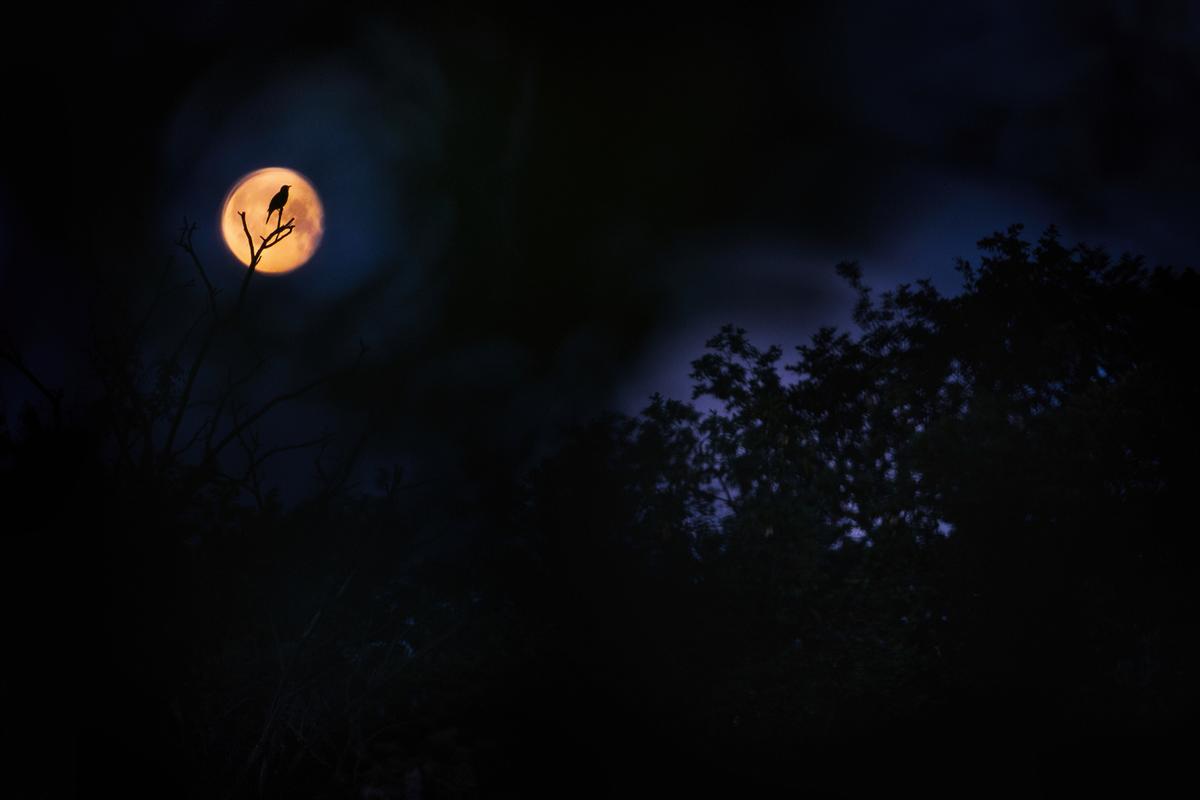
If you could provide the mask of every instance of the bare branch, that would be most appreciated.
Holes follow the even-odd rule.
[[[178,402],[163,449],[163,457],[170,458],[175,439],[188,406],[191,394],[204,360],[213,341],[217,327],[217,323],[215,320],[194,360],[186,378],[185,385]]]
[[[137,340],[145,329],[163,299],[168,293],[165,286],[175,260],[172,253],[166,260],[160,275],[154,295],[149,306],[138,323],[133,327],[131,338]],[[92,321],[93,333],[95,329],[95,321],[94,316]]]
[[[274,246],[284,239],[294,231],[294,217],[287,222],[281,225],[277,229],[267,236],[259,236],[262,243],[259,249],[259,253],[264,250]]]
[[[370,428],[366,426],[355,441],[348,454],[343,457],[334,474],[330,474],[326,471],[322,462],[325,450],[324,445],[314,461],[317,477],[324,486],[319,498],[323,501],[330,499],[347,487],[347,483],[356,463],[369,436]]]
[[[163,451],[164,457],[170,459],[179,427],[187,410],[196,379],[217,333],[227,321],[234,319],[240,314],[251,279],[261,259],[263,250],[284,238],[294,229],[294,217],[271,233],[256,252],[244,211],[239,213],[250,250],[250,262],[241,284],[236,304],[228,319],[218,317],[216,302],[216,292],[209,280],[192,246],[191,239],[196,224],[185,225],[180,238],[179,246],[191,255],[207,288],[213,320],[208,333],[189,370],[179,402],[174,414]]]
[[[137,376],[123,382],[144,435],[143,467],[149,469],[156,463],[163,467],[184,466],[181,459],[201,442],[204,450],[197,463],[187,469],[187,476],[175,498],[184,503],[208,481],[226,479],[249,490],[261,506],[264,497],[259,472],[266,460],[285,452],[320,446],[323,450],[330,438],[326,436],[262,450],[253,427],[280,405],[297,398],[336,377],[343,369],[311,380],[294,389],[274,396],[247,415],[237,399],[239,387],[250,382],[266,361],[260,357],[247,374],[235,381],[230,373],[224,390],[213,399],[214,410],[198,423],[180,448],[177,444],[184,436],[184,419],[197,405],[192,401],[207,361],[225,335],[241,329],[237,324],[246,302],[249,285],[266,252],[295,232],[295,216],[279,223],[256,243],[245,212],[238,212],[247,244],[248,263],[233,306],[222,311],[218,303],[219,290],[213,285],[194,245],[195,224],[185,218],[175,245],[189,255],[207,297],[204,312],[191,324],[166,363],[174,376],[185,352],[195,346],[177,393],[173,393],[165,410],[154,413],[138,412],[142,393]],[[224,475],[220,461],[222,452],[237,441],[246,452],[248,472],[239,480]],[[160,419],[169,423],[161,448],[153,441],[155,421]],[[129,438],[119,431],[118,445],[125,460],[132,461]],[[210,320],[200,342],[191,346],[195,331],[206,319]],[[357,359],[361,360],[367,348],[362,344]],[[232,413],[232,421],[222,424]]]
[[[193,333],[209,312],[205,311],[200,314],[189,326],[167,362],[171,366],[177,365],[182,354]]]
[[[270,458],[281,453],[314,447],[326,444],[332,437],[326,434],[319,437],[305,441],[275,447],[266,451],[255,459],[254,466],[259,467]]]
[[[255,250],[253,240],[249,230],[245,212],[240,210],[239,214],[247,240],[250,254],[250,262],[248,266],[239,290],[239,294],[234,313],[235,315],[239,312],[244,300],[250,280],[257,267],[259,257]]]
[[[64,392],[60,389],[52,390],[45,385],[25,362],[14,346],[6,344],[0,348],[0,359],[6,361],[20,373],[50,402],[55,430],[61,426],[61,405]]]
[[[237,434],[237,439],[246,455],[248,464],[241,480],[235,482],[239,487],[248,490],[253,497],[258,508],[262,511],[264,504],[255,458],[259,444],[259,440],[257,432],[253,434],[249,443],[240,429]]]
[[[238,435],[239,431],[256,422],[278,405],[297,398],[317,387],[333,380],[340,375],[347,374],[356,370],[366,351],[365,345],[362,345],[358,356],[350,366],[319,377],[291,391],[276,396],[265,403],[241,423],[236,425],[212,450],[210,455],[214,457]]]
[[[248,225],[245,212],[240,210],[239,214],[247,241],[250,260],[239,290],[239,294],[234,313],[234,317],[240,312],[251,278],[256,271],[265,250],[277,244],[291,234],[294,229],[294,217],[290,218],[287,223],[281,223],[265,237],[260,235],[261,243],[256,250]]]
[[[278,395],[265,403],[256,411],[226,434],[211,451],[212,456],[217,455],[235,438],[247,427],[260,419],[276,407],[286,402],[300,397],[318,386],[331,380],[336,375],[332,374],[317,378],[291,391]]]
[[[217,307],[216,303],[217,291],[210,281],[199,259],[192,242],[194,232],[196,228],[196,222],[189,224],[185,216],[179,239],[176,244],[190,256],[206,288],[211,312],[215,318],[217,314]]]
[[[260,355],[254,366],[243,377],[236,381],[232,380],[231,376],[227,374],[227,389],[220,395],[211,425],[205,440],[205,458],[212,452],[212,440],[219,425],[220,419],[226,406],[229,402],[237,388],[248,383],[266,362]]]
[[[197,443],[206,429],[211,429],[215,427],[214,416],[209,416],[199,425],[185,444],[174,453],[170,454],[173,459],[183,455]]]
[[[312,439],[274,447],[260,453],[260,442],[256,431],[248,442],[243,432],[239,432],[237,438],[247,457],[247,465],[242,480],[236,482],[251,493],[260,509],[265,506],[262,491],[262,476],[258,473],[262,466],[272,457],[279,454],[319,446],[323,447],[332,439],[328,434]]]

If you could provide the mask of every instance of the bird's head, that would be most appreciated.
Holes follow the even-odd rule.
[[[290,190],[290,185],[284,185],[281,187],[281,191],[287,191],[289,188]]]

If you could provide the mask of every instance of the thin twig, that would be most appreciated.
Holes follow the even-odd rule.
[[[212,449],[211,456],[214,457],[218,454],[246,428],[256,422],[280,404],[298,398],[320,385],[332,379],[335,375],[326,375],[311,381],[291,391],[278,395],[265,403],[256,411],[235,427]]]
[[[242,308],[251,278],[256,271],[265,250],[277,244],[294,231],[294,216],[286,223],[279,224],[276,229],[264,237],[260,235],[261,243],[256,251],[253,238],[249,230],[245,212],[240,210],[239,214],[248,245],[250,260],[239,290],[238,299],[233,314],[236,318]]]
[[[64,392],[60,389],[52,390],[45,385],[25,362],[13,346],[5,346],[0,349],[0,359],[6,361],[25,377],[50,403],[55,430],[61,428],[61,405]]]
[[[212,451],[212,440],[218,428],[224,410],[237,388],[249,382],[265,363],[265,359],[259,356],[254,366],[241,379],[234,381],[227,373],[227,388],[221,395],[218,401],[211,426],[205,439],[205,457],[207,458]]]
[[[217,315],[216,297],[218,293],[209,279],[206,272],[201,263],[192,242],[194,232],[196,228],[196,222],[189,224],[185,216],[183,226],[177,245],[190,256],[205,286],[209,301],[210,310],[215,319]]]

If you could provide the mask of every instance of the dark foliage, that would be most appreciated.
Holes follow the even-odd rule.
[[[922,280],[874,298],[854,263],[838,269],[859,293],[856,334],[823,329],[787,363],[780,348],[757,349],[742,329],[724,327],[694,365],[692,402],[655,397],[641,416],[596,419],[525,479],[485,486],[408,486],[398,471],[381,474],[374,492],[338,487],[289,512],[242,483],[201,493],[184,508],[163,503],[190,474],[173,464],[153,480],[130,482],[105,457],[104,415],[72,425],[44,424],[34,411],[0,438],[4,504],[30,510],[29,523],[12,530],[8,606],[26,626],[15,686],[37,751],[54,736],[72,742],[81,789],[125,785],[130,795],[320,797],[657,796],[701,791],[753,797],[782,787],[839,797],[902,789],[957,796],[1049,794],[1095,787],[1152,790],[1188,750],[1197,708],[1193,631],[1197,558],[1190,504],[1200,390],[1192,356],[1200,292],[1195,272],[1144,266],[1139,259],[1061,243],[1054,230],[1027,244],[1017,226],[982,240],[979,264],[961,263],[962,292],[946,297]]]
[[[851,764],[933,781],[968,772],[977,791],[1028,791],[1064,780],[1075,786],[1092,770],[1099,786],[1121,777],[1139,784],[1160,778],[1147,752],[1167,763],[1180,746],[1195,712],[1193,619],[1196,552],[1187,505],[1197,435],[1193,412],[1200,397],[1191,356],[1199,288],[1194,272],[1144,268],[1140,260],[1062,244],[1053,229],[1031,246],[1016,227],[983,240],[980,265],[960,264],[964,291],[944,298],[926,282],[902,286],[874,301],[854,263],[838,270],[858,291],[858,336],[823,329],[783,368],[780,349],[757,350],[740,329],[725,327],[694,364],[695,393],[708,409],[656,397],[638,420],[611,420],[586,432],[536,478],[533,505],[550,546],[568,550],[549,571],[584,608],[565,617],[593,621],[586,657],[623,697],[654,697],[644,716],[668,727],[659,738],[709,752],[709,760],[803,788],[840,751],[835,781],[846,791],[856,780]],[[978,783],[989,765],[1007,758],[1012,768]],[[844,757],[871,742],[879,751]],[[1106,747],[1128,760],[1112,763]]]

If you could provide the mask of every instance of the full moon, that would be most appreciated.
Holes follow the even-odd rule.
[[[268,236],[280,222],[277,212],[271,212],[271,222],[267,222],[269,203],[284,184],[290,186],[282,217],[283,224],[294,217],[294,231],[264,252],[255,272],[278,274],[290,272],[308,262],[319,246],[324,232],[324,212],[320,199],[311,182],[296,170],[280,167],[269,167],[252,172],[242,177],[227,194],[221,210],[221,228],[224,240],[231,252],[248,268],[251,260],[248,243],[239,213],[245,211],[247,226],[257,248],[261,242],[260,237]]]

